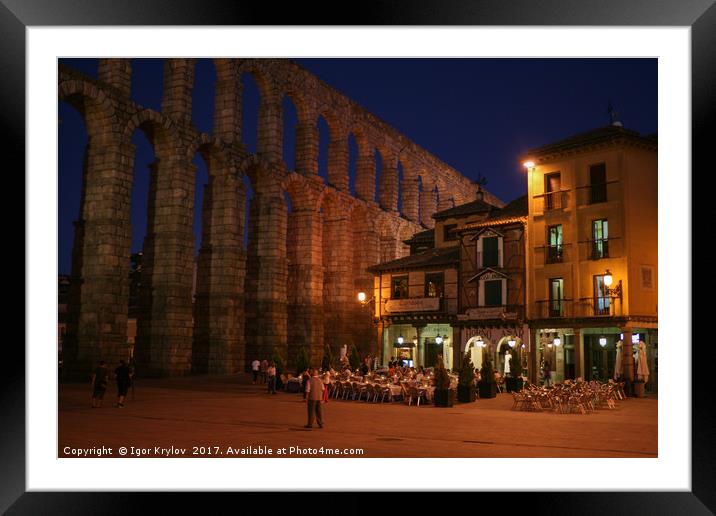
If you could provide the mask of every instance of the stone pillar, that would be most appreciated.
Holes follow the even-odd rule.
[[[344,135],[334,137],[331,134],[332,138],[328,147],[328,183],[342,191],[349,192],[349,157],[348,138]]]
[[[409,220],[416,223],[419,223],[419,213],[418,209],[419,195],[419,187],[417,177],[411,176],[406,174],[403,179],[401,188],[402,192],[402,199],[401,203],[403,215]]]
[[[398,176],[397,159],[393,156],[389,156],[383,163],[381,174],[380,201],[380,206],[385,209],[391,211],[397,211],[398,183]]]
[[[283,132],[283,114],[281,102],[274,95],[270,98],[262,98],[259,108],[258,119],[257,146],[257,153],[262,160],[268,163],[278,163],[282,162]]]
[[[215,97],[213,127],[214,135],[223,141],[229,143],[241,141],[242,119],[242,98],[243,86],[236,72],[235,61],[228,59],[215,59],[217,78],[215,89]]]
[[[422,194],[420,197],[420,206],[421,204],[420,215],[421,223],[429,228],[434,228],[434,219],[432,219],[432,215],[437,211],[437,193],[435,189],[435,184],[424,179],[423,182],[423,189]]]
[[[129,274],[131,241],[130,210],[134,148],[129,141],[120,142],[107,139],[99,141],[91,136],[85,152],[80,218],[75,224],[75,233],[68,328],[63,350],[64,370],[67,378],[88,381],[94,368],[101,359],[114,365],[121,359],[128,360],[127,324],[129,293]]]
[[[195,328],[193,362],[193,370],[198,373],[221,374],[234,374],[244,368],[244,326],[243,322],[245,253],[242,246],[243,232],[242,214],[245,195],[245,187],[230,170],[211,170],[209,184],[205,191],[202,219],[202,243],[199,254],[195,308]]]
[[[151,167],[147,233],[145,237],[137,344],[137,374],[143,376],[182,376],[190,373],[193,335],[192,292],[193,274],[195,265],[192,209],[195,189],[195,167],[187,162],[184,156],[169,156],[158,159]]]
[[[323,307],[324,303],[323,280],[323,260],[321,242],[322,228],[320,214],[309,208],[300,209],[294,205],[294,210],[289,216],[287,249],[288,263],[288,286],[287,290],[288,308],[288,365],[295,368],[298,351],[303,345],[307,349],[313,366],[319,365],[323,355]],[[339,349],[336,345],[331,347],[333,355],[338,357]]]
[[[333,348],[338,348],[344,344],[354,344],[362,354],[369,344],[365,342],[354,342],[354,337],[351,333],[349,324],[354,296],[353,291],[354,287],[352,271],[353,249],[351,245],[352,235],[348,217],[336,207],[324,212],[323,245],[324,280],[323,289],[324,311],[324,342],[328,344]]]
[[[574,356],[575,364],[575,379],[583,376],[582,366],[583,346],[583,340],[581,332],[579,328],[574,328],[574,344],[575,358]]]
[[[161,108],[163,114],[182,124],[191,125],[192,119],[192,91],[194,79],[195,63],[195,59],[166,59],[164,65],[164,89]]]
[[[131,93],[131,59],[110,58],[99,60],[98,69],[98,77],[99,81],[107,84],[117,89],[122,96],[130,97]]]
[[[363,148],[359,147],[359,151],[356,166],[356,194],[358,198],[371,202],[375,202],[376,170],[376,166],[375,155],[370,148]]]
[[[348,300],[351,313],[349,320],[349,330],[351,334],[357,337],[358,342],[375,343],[377,338],[376,334],[377,330],[373,322],[373,311],[362,306],[357,300],[357,293],[362,291],[369,295],[374,292],[374,282],[373,275],[367,271],[368,267],[380,262],[380,240],[378,234],[370,227],[366,221],[353,219],[351,223],[352,228],[353,278],[351,296]],[[365,352],[377,355],[375,347],[371,345],[366,348]]]
[[[249,219],[249,235],[246,278],[245,282],[246,302],[245,308],[246,318],[246,364],[250,363],[255,357],[270,359],[273,349],[277,349],[285,362],[287,358],[287,298],[286,294],[287,280],[286,246],[287,208],[279,190],[260,180],[254,185],[255,191],[251,204]],[[268,170],[259,173],[269,175]]]
[[[541,344],[538,338],[538,331],[534,328],[530,328],[529,332],[530,334],[530,344],[529,379],[532,384],[540,385],[540,374],[539,363],[537,359],[539,348]]]
[[[296,153],[295,162],[296,172],[308,176],[318,175],[319,134],[319,130],[314,120],[309,122],[299,122],[296,127]]]

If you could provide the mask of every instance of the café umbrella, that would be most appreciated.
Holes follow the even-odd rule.
[[[616,345],[616,354],[614,372],[614,380],[617,380],[622,374],[622,349],[623,343],[620,339]]]
[[[637,366],[637,379],[642,380],[647,384],[649,377],[649,371],[647,362],[646,349],[646,345],[644,341],[640,341],[638,345]]]

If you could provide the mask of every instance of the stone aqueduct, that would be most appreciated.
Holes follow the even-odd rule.
[[[130,101],[131,59],[101,59],[97,81],[60,65],[59,100],[72,104],[82,115],[88,132],[79,220],[75,224],[68,332],[63,353],[68,376],[85,377],[98,360],[114,361],[127,356],[128,284],[127,279],[131,240],[130,213],[134,155],[133,132],[140,128],[149,140],[157,157],[151,168],[135,356],[138,374],[146,376],[175,376],[196,373],[224,374],[242,370],[253,357],[268,357],[275,346],[291,366],[301,345],[307,347],[315,364],[321,359],[324,341],[334,347],[351,342],[364,352],[375,350],[376,336],[369,313],[355,302],[355,292],[373,287],[368,265],[408,254],[402,240],[431,225],[433,212],[474,199],[475,184],[297,64],[285,59],[214,59],[216,74],[213,134],[200,133],[191,123],[195,59],[165,59],[161,113]],[[241,140],[243,73],[251,74],[260,91],[256,153],[249,152]],[[196,169],[191,160],[200,152],[210,172],[202,209],[202,241],[197,258],[192,230]],[[289,96],[297,110],[295,170],[289,170],[283,160],[282,96]],[[318,173],[319,136],[317,122],[322,115],[330,130],[327,185]],[[358,146],[354,196],[350,194],[348,137],[352,134]],[[243,176],[249,177],[254,193],[250,205],[248,247],[243,246],[246,194]],[[374,201],[376,189],[376,148],[382,157],[378,202]],[[399,189],[398,161],[402,167],[402,181]],[[195,299],[191,295],[197,266]],[[398,193],[403,208],[398,213]],[[284,195],[290,196],[290,211]]]

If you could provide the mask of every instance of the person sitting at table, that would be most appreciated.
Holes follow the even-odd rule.
[[[415,380],[419,382],[422,382],[423,378],[425,377],[422,367],[419,367],[417,372],[415,375]]]

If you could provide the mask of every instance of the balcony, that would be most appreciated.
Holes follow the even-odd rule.
[[[622,302],[618,297],[590,297],[588,298],[580,298],[575,311],[575,316],[580,317],[614,317],[623,315]]]
[[[577,205],[580,206],[598,204],[620,199],[622,195],[621,186],[618,181],[608,181],[604,183],[592,184],[577,187]]]
[[[536,213],[541,214],[548,212],[557,212],[563,210],[568,206],[569,198],[569,190],[559,190],[561,191],[549,192],[534,196],[535,199],[542,199],[542,204],[538,203],[535,207]]]
[[[535,312],[533,317],[537,319],[573,317],[573,301],[569,299],[555,299],[553,300],[541,300],[535,302]]]
[[[571,253],[569,250],[571,244],[560,244],[556,245],[552,245],[536,247],[534,251],[544,253],[543,262],[545,265],[550,264],[554,264],[568,262],[571,260]]]
[[[585,240],[579,242],[579,257],[580,261],[596,260],[619,257],[623,255],[623,243],[621,237],[608,237],[610,238]]]

